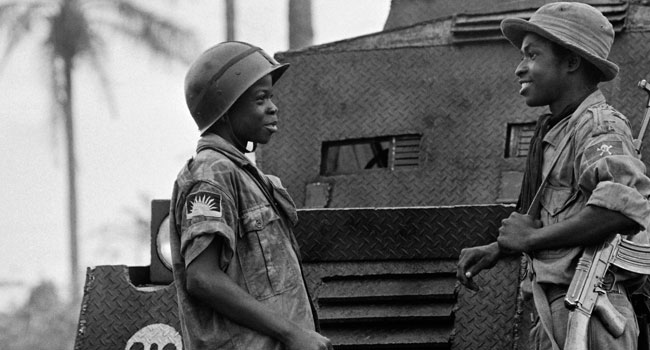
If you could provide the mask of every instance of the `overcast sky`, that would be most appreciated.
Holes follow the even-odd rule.
[[[149,216],[148,205],[142,198],[169,198],[174,179],[183,162],[192,155],[198,134],[184,103],[183,80],[187,67],[183,64],[162,62],[127,42],[114,38],[108,42],[111,53],[105,62],[117,104],[117,115],[112,117],[93,71],[82,65],[75,74],[74,109],[76,120],[79,190],[81,268],[103,264],[148,265],[148,252],[122,251],[120,244],[128,241],[124,234],[132,225],[129,210]],[[61,129],[53,130],[49,112],[47,75],[37,49],[43,36],[33,35],[21,45],[0,73],[0,272],[0,310],[14,307],[23,301],[25,289],[42,280],[52,280],[60,286],[62,294],[66,294],[69,272],[66,188],[64,146]],[[325,43],[381,31],[389,11],[390,0],[313,0],[314,44]],[[236,0],[236,39],[258,45],[270,53],[288,50],[287,0]],[[223,2],[211,0],[179,1],[165,12],[182,24],[193,28],[199,36],[203,50],[225,39]],[[102,251],[96,244],[98,235],[113,235],[113,244]]]

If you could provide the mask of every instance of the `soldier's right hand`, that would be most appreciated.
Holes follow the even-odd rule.
[[[479,288],[473,280],[474,276],[484,269],[493,267],[497,262],[500,256],[500,250],[497,242],[486,245],[462,249],[459,258],[456,277],[463,285],[472,290],[477,291]]]
[[[289,338],[285,344],[287,350],[332,350],[333,348],[330,340],[327,338],[314,331],[301,329],[296,329]]]

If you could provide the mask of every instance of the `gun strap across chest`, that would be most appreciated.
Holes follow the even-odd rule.
[[[537,283],[536,277],[533,272],[531,284],[534,304],[539,318],[542,326],[548,337],[554,350],[561,350],[554,336],[553,331],[553,324],[551,311],[549,301],[547,297],[545,292],[539,283]]]
[[[541,209],[540,206],[541,196],[546,186],[549,177],[552,171],[556,165],[561,155],[575,134],[575,129],[568,132],[561,141],[555,153],[550,166],[542,175],[543,175],[541,183],[527,211],[528,216],[529,215],[533,214]]]
[[[524,253],[528,261],[527,268],[527,273],[530,280],[535,308],[540,319],[541,324],[551,343],[553,350],[561,350],[553,334],[553,324],[549,301],[544,290],[537,282],[535,273],[532,266],[532,259],[528,254]],[[540,207],[541,196],[546,186],[549,176],[556,165],[561,155],[575,134],[575,130],[570,130],[564,137],[558,146],[550,165],[543,175],[542,181],[527,212],[528,216],[542,209]]]

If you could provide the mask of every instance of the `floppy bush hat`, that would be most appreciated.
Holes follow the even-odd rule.
[[[579,55],[594,65],[602,74],[601,81],[608,81],[614,79],[618,73],[620,67],[607,59],[614,40],[614,32],[612,24],[600,11],[587,4],[575,2],[556,2],[544,5],[535,12],[528,21],[520,18],[506,18],[501,23],[501,30],[503,34],[515,47],[520,48],[526,34],[530,32],[537,34],[570,50]]]

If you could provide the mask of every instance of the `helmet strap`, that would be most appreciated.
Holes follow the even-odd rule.
[[[241,150],[245,153],[250,153],[255,151],[257,147],[257,143],[253,141],[253,149],[248,151],[247,147],[247,143],[245,143],[241,142],[234,132],[233,128],[232,127],[230,119],[228,114],[227,113],[224,117],[224,118],[227,122],[229,129],[231,135],[236,147]]]

